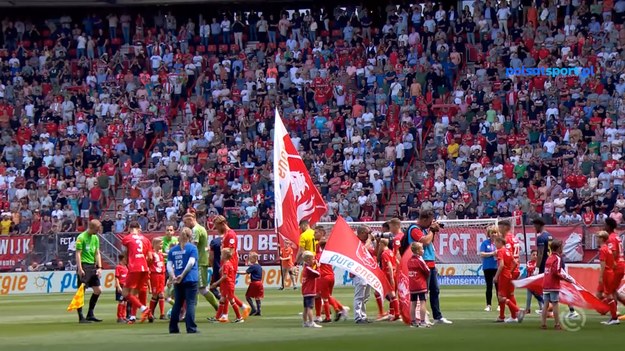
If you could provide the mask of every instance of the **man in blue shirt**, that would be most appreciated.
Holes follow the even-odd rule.
[[[176,334],[180,332],[178,326],[179,318],[182,307],[185,302],[187,308],[185,320],[187,333],[197,333],[197,326],[195,322],[195,309],[198,290],[199,277],[198,264],[198,248],[191,243],[193,236],[191,229],[184,228],[179,237],[179,244],[173,247],[168,253],[167,266],[168,273],[174,284],[175,298],[175,302],[172,311],[169,326],[169,333]]]

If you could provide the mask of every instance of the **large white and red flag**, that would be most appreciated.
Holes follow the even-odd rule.
[[[594,310],[601,314],[609,313],[609,306],[583,287],[576,282],[570,283],[566,281],[561,281],[561,286],[559,298],[561,303],[585,309]],[[542,295],[543,291],[543,282],[544,274],[539,274],[528,278],[512,281],[516,288],[525,288],[533,292],[533,293]]]
[[[328,264],[343,269],[364,280],[374,289],[384,297],[392,290],[390,284],[384,273],[380,268],[376,260],[365,244],[362,243],[351,228],[343,218],[339,216],[328,238],[324,249],[320,258],[321,263]]]
[[[304,219],[309,220],[312,226],[326,213],[327,207],[317,188],[315,187],[303,161],[295,147],[284,125],[277,109],[275,113],[274,136],[274,152],[273,156],[274,168],[275,218],[275,226],[280,237],[289,239],[294,245],[298,245],[300,235],[299,222]]]

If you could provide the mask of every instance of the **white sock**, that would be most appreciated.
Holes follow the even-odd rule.
[[[141,312],[143,312],[148,308],[145,306],[141,306],[140,309]]]

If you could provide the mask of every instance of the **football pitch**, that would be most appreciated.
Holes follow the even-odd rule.
[[[444,316],[453,321],[454,325],[436,325],[430,329],[410,328],[399,322],[378,322],[367,325],[356,325],[352,319],[324,325],[321,329],[302,328],[300,315],[302,299],[299,291],[279,291],[268,288],[262,306],[263,317],[251,317],[243,324],[211,324],[205,318],[215,311],[204,301],[200,301],[197,313],[199,334],[186,335],[182,324],[180,335],[168,335],[167,321],[157,321],[153,324],[120,325],[115,323],[116,308],[113,294],[105,293],[97,306],[96,314],[104,323],[79,325],[75,314],[65,310],[73,295],[0,296],[0,350],[12,351],[23,350],[52,351],[85,350],[148,350],[152,351],[213,350],[291,350],[295,351],[316,350],[383,350],[387,347],[393,347],[438,350],[471,350],[475,349],[494,350],[584,350],[620,348],[624,340],[625,326],[604,326],[598,323],[606,318],[585,310],[580,320],[571,322],[568,327],[577,331],[554,331],[550,320],[550,330],[539,330],[539,317],[535,314],[528,316],[522,324],[494,324],[497,312],[484,312],[483,287],[460,288],[442,287],[441,306]],[[353,289],[342,288],[335,291],[335,295],[344,305],[351,306]],[[517,290],[517,299],[523,307],[525,303],[525,291]],[[368,308],[370,316],[376,316],[375,301],[369,301]],[[243,298],[244,291],[237,290],[237,294]]]

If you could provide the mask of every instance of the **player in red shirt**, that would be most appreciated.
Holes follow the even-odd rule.
[[[126,283],[127,274],[128,272],[126,256],[121,253],[118,258],[119,262],[115,269],[115,277],[116,297],[116,301],[118,301],[117,312],[117,323],[125,323],[127,322],[126,318],[128,314],[126,301],[122,294],[122,290]]]
[[[599,281],[597,291],[597,297],[604,300],[610,308],[610,320],[602,323],[607,325],[620,324],[618,317],[617,304],[614,298],[619,285],[615,279],[614,269],[616,265],[614,256],[609,244],[610,236],[607,231],[602,231],[597,234],[598,242],[600,246],[599,252],[600,270]]]
[[[431,326],[426,321],[427,305],[426,304],[428,288],[428,284],[430,271],[422,256],[424,251],[422,243],[417,242],[413,242],[410,247],[413,254],[407,264],[408,266],[408,274],[410,295],[411,307],[411,311],[414,311],[414,316],[410,327],[427,327]]]
[[[495,275],[494,280],[498,287],[499,311],[499,317],[496,322],[516,323],[523,320],[524,315],[524,311],[520,311],[515,302],[514,297],[514,286],[512,283],[512,275],[517,265],[510,251],[506,249],[506,239],[499,237],[495,239],[497,251],[498,270]],[[511,311],[511,318],[505,320],[505,310],[506,304]]]
[[[150,263],[150,281],[152,297],[150,304],[150,309],[155,312],[156,305],[159,304],[160,314],[160,319],[165,320],[164,307],[164,294],[166,278],[165,267],[162,250],[163,241],[162,238],[155,238],[152,242],[153,249],[152,255],[153,259]]]
[[[227,249],[232,249],[232,254],[230,259],[235,271],[238,269],[238,254],[237,250],[238,242],[237,236],[235,231],[228,227],[226,217],[219,215],[215,217],[214,222],[215,228],[219,234],[223,236],[222,239],[222,250]],[[246,319],[249,315],[251,311],[251,307],[241,301],[233,292],[232,297],[238,307],[243,309],[243,318]]]
[[[235,301],[235,297],[234,293],[236,280],[237,271],[233,263],[234,250],[230,248],[222,248],[221,255],[222,253],[222,265],[220,270],[221,274],[220,279],[211,284],[211,289],[219,288],[222,296],[219,306],[221,310],[216,313],[221,316],[218,321],[221,323],[225,323],[229,322],[227,315],[228,313],[229,304],[231,304],[235,313],[236,317],[235,323],[241,323],[245,322],[240,312],[239,307]]]
[[[562,260],[560,256],[562,252],[562,242],[558,240],[555,240],[550,243],[551,254],[545,264],[545,269],[543,283],[543,295],[545,306],[547,306],[551,303],[553,310],[553,315],[555,322],[555,329],[560,330],[559,306],[558,305],[561,280],[572,281],[565,272],[562,266]],[[546,320],[549,313],[549,308],[543,308],[541,319],[542,323],[541,327],[546,330]]]
[[[152,260],[152,246],[149,240],[141,234],[140,227],[138,222],[133,222],[129,224],[130,233],[122,239],[122,244],[126,249],[126,255],[128,258],[128,272],[126,284],[122,290],[122,294],[127,301],[131,304],[133,311],[129,321],[131,324],[135,322],[134,313],[138,308],[142,313],[141,322],[151,317],[151,310],[139,301],[137,297],[139,290],[146,286],[149,276],[149,270],[148,261]]]
[[[335,312],[334,321],[337,322],[342,318],[347,320],[348,309],[344,307],[341,303],[332,296],[335,279],[334,271],[332,265],[320,263],[318,267],[320,277],[317,283],[318,292],[323,304],[323,310],[326,318],[321,323],[328,323],[332,321],[330,318],[330,307],[331,305]],[[326,239],[320,239],[315,260],[320,262],[320,258],[326,243]]]
[[[380,267],[387,277],[392,289],[387,296],[390,302],[390,316],[389,320],[394,321],[399,320],[400,318],[399,302],[396,296],[396,273],[398,264],[393,251],[389,249],[389,240],[383,238],[378,241],[378,255]]]

